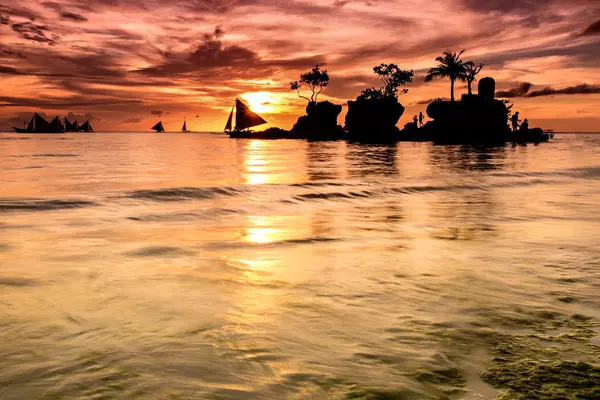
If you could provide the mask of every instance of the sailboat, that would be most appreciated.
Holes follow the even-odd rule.
[[[13,130],[18,133],[63,133],[65,130],[63,125],[59,118],[57,117],[50,123],[37,113],[35,113],[26,128],[19,128],[13,127]]]
[[[236,99],[234,106],[233,106],[225,127],[224,131],[229,134],[231,138],[249,138],[253,136],[249,128],[267,123],[267,121],[249,109],[250,108],[238,99]],[[235,110],[235,126],[232,130],[233,116]]]
[[[89,121],[86,121],[85,123],[80,126],[79,126],[78,130],[80,131],[87,132],[94,132],[94,131]]]
[[[163,121],[159,121],[156,125],[151,128],[157,132],[165,132],[162,122]]]
[[[80,128],[78,123],[79,122],[75,121],[72,123],[65,117],[64,121],[65,129],[66,132],[75,132],[79,131]]]
[[[182,132],[185,133],[189,132],[186,127],[186,122],[184,119],[184,123],[182,128]]]

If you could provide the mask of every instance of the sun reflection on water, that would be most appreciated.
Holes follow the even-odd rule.
[[[265,144],[261,141],[257,140],[253,140],[248,143],[248,147],[244,159],[244,165],[246,172],[246,179],[245,183],[253,185],[260,184],[270,183],[270,176],[267,172],[268,161],[265,156],[264,152]]]
[[[246,240],[249,242],[261,244],[270,243],[280,239],[282,236],[282,230],[274,228],[272,219],[265,216],[249,216],[248,219],[249,226],[246,233]]]

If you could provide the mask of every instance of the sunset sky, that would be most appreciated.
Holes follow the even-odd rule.
[[[529,117],[531,125],[563,131],[600,131],[600,0],[234,0],[72,0],[60,1],[8,0],[0,4],[0,130],[21,125],[36,110],[48,117],[73,113],[80,122],[89,117],[96,130],[147,130],[161,118],[167,130],[179,130],[185,117],[191,130],[222,131],[235,96],[242,98],[272,125],[289,129],[307,104],[289,89],[289,83],[317,62],[330,72],[330,85],[320,97],[345,106],[339,121],[342,125],[348,99],[354,99],[362,90],[376,84],[371,67],[390,62],[415,72],[415,81],[399,99],[406,108],[400,126],[413,117],[433,98],[449,96],[449,81],[424,82],[424,75],[441,52],[466,50],[463,59],[487,64],[480,76],[494,76],[499,94],[509,96],[523,117]],[[466,91],[462,84],[457,85],[457,96]]]

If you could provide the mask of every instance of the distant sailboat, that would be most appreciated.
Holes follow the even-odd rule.
[[[50,124],[50,130],[53,132],[63,132],[66,130],[65,129],[59,117],[58,116],[54,118]]]
[[[94,131],[89,121],[87,121],[79,127],[79,131],[88,132],[94,132]]]
[[[151,128],[157,132],[165,132],[162,122],[163,121],[159,121],[156,125]]]
[[[186,125],[186,121],[184,119],[184,123],[182,128],[182,132],[185,133],[190,132],[187,129]]]
[[[65,117],[64,123],[66,132],[75,132],[79,131],[80,128],[78,122],[76,121],[72,123]]]
[[[249,128],[267,123],[267,121],[249,109],[250,108],[238,99],[236,99],[234,106],[233,106],[225,127],[224,131],[229,134],[231,138],[251,138],[251,133]],[[232,127],[234,110],[235,112],[235,127]]]
[[[25,129],[13,127],[13,130],[18,133],[63,133],[65,130],[63,124],[57,116],[51,123],[47,122],[44,118],[37,113],[36,112]]]

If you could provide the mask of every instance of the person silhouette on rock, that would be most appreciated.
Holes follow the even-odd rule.
[[[519,124],[520,120],[519,119],[519,112],[515,112],[515,114],[511,117],[512,127],[513,131],[517,131],[518,127],[519,129]]]
[[[421,128],[423,125],[424,116],[422,112],[420,112],[419,117],[419,122]]]
[[[418,117],[415,115],[414,114],[413,120],[415,127],[418,127]]]
[[[521,125],[521,128],[519,128],[523,131],[527,131],[529,128],[528,119],[524,119]]]

